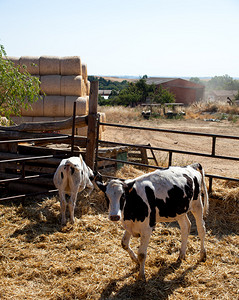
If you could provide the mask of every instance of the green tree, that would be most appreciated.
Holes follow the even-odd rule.
[[[175,101],[175,95],[167,89],[163,88],[161,84],[158,88],[156,86],[155,91],[156,92],[151,93],[151,102],[154,103],[162,103],[160,104],[169,103],[174,103]]]
[[[233,100],[239,100],[239,89],[236,95],[235,94],[235,99]]]
[[[12,115],[20,115],[21,107],[28,109],[31,105],[31,104],[39,99],[40,86],[40,82],[38,78],[31,76],[27,71],[25,66],[14,66],[14,63],[8,59],[4,47],[0,44],[0,116],[4,116],[8,118]]]
[[[213,89],[218,90],[218,89],[233,90],[238,90],[239,88],[239,81],[234,79],[228,75],[225,75],[221,76],[217,76],[213,77],[209,80],[207,84],[207,88],[213,90]]]
[[[191,77],[189,81],[190,81],[197,84],[204,85],[205,85],[203,81],[199,80],[201,79],[197,77]]]
[[[140,96],[139,101],[143,103],[144,101],[145,103],[148,93],[148,85],[146,84],[146,80],[142,78],[136,82],[135,87],[137,91]]]
[[[128,84],[127,88],[123,89],[118,93],[113,91],[109,98],[102,103],[102,105],[117,105],[130,106],[132,107],[145,102],[148,97],[152,103],[170,103],[175,102],[175,98],[174,94],[167,90],[162,87],[163,86],[158,87],[154,84],[147,85],[146,80],[146,75],[135,83],[132,82]]]
[[[125,80],[121,81],[123,82],[117,81],[113,81],[104,79],[103,77],[89,76],[88,75],[88,79],[91,83],[91,81],[95,81],[95,80],[99,81],[99,89],[102,90],[114,90],[119,91],[127,87],[128,86],[128,82]]]

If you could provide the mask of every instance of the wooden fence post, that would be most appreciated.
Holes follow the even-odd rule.
[[[88,166],[93,170],[94,170],[95,153],[96,144],[97,132],[97,114],[98,98],[98,94],[99,82],[97,81],[92,81],[90,87],[89,105],[88,126],[87,138],[86,153],[85,161]]]

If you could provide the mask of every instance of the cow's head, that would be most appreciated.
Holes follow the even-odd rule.
[[[134,183],[134,181],[127,184],[123,181],[118,179],[112,179],[114,180],[110,180],[108,183],[104,183],[97,181],[96,183],[101,190],[105,193],[105,195],[109,209],[109,219],[112,221],[119,221],[121,217],[121,212],[124,206],[125,200],[127,195],[132,187]]]

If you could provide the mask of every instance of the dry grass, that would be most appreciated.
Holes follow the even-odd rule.
[[[239,106],[235,105],[231,106],[227,103],[223,102],[201,102],[193,104],[186,108],[186,119],[203,119],[212,118],[217,119],[215,118],[222,119],[226,119],[235,123],[239,123]]]
[[[137,120],[135,121],[142,119],[141,115],[142,109],[139,107],[134,108],[119,106],[100,106],[99,109],[99,111],[106,114],[106,118],[107,122],[124,123],[128,121],[129,119],[132,120]]]
[[[183,110],[186,112],[186,116],[182,118],[187,120],[202,119],[212,119],[210,118],[219,119],[225,119],[229,121],[233,121],[235,123],[239,123],[239,106],[231,106],[227,103],[223,102],[198,102],[184,108]],[[118,106],[101,106],[99,109],[100,112],[106,113],[107,122],[124,123],[129,120],[142,120],[141,112],[146,109],[139,106],[134,108]],[[160,109],[155,109],[154,107],[153,112],[160,112]],[[165,118],[161,112],[161,118]]]
[[[123,229],[119,223],[113,223],[108,220],[103,193],[95,191],[90,199],[81,194],[76,211],[77,220],[74,226],[69,224],[61,229],[59,222],[59,203],[56,198],[44,198],[40,201],[30,200],[27,205],[5,204],[0,204],[0,257],[1,261],[0,276],[0,299],[186,299],[237,299],[239,291],[239,240],[238,236],[239,230],[238,214],[239,210],[239,185],[226,183],[217,186],[213,196],[210,200],[210,213],[206,220],[207,229],[206,244],[209,259],[204,263],[198,263],[200,245],[193,218],[193,223],[187,251],[187,260],[180,265],[176,261],[180,244],[180,232],[176,223],[168,224],[158,224],[151,238],[146,263],[146,283],[137,281],[138,270],[120,245]],[[129,166],[121,169],[116,176],[123,177],[134,177],[143,173]],[[132,238],[132,248],[137,249],[138,239]]]

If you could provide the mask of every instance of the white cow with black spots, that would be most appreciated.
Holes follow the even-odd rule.
[[[140,266],[139,276],[141,279],[145,278],[145,272],[144,270],[148,244],[153,229],[157,222],[167,222],[178,221],[181,231],[182,242],[178,260],[185,259],[186,247],[191,224],[188,218],[187,214],[190,210],[195,218],[199,236],[201,241],[200,261],[206,261],[206,251],[204,246],[205,234],[205,227],[203,217],[207,213],[209,205],[208,200],[208,195],[205,180],[204,170],[200,164],[194,164],[184,167],[170,167],[167,169],[159,170],[143,175],[132,180],[120,181],[122,180],[112,180],[108,183],[96,182],[99,187],[105,194],[109,207],[109,219],[117,222],[120,218],[125,231],[122,241],[122,246],[129,254],[132,260]],[[140,244],[137,257],[130,247],[129,243],[131,236],[140,237]],[[202,188],[204,191],[204,204],[202,203],[201,192]]]
[[[68,204],[70,216],[71,223],[73,224],[75,220],[74,219],[74,211],[76,203],[78,192],[83,191],[86,187],[90,189],[88,194],[89,196],[94,188],[94,186],[91,181],[95,178],[92,170],[87,166],[83,159],[81,155],[78,157],[72,157],[62,160],[56,171],[54,175],[53,181],[56,187],[59,191],[60,202],[61,208],[61,221],[62,225],[66,225],[66,211],[67,203],[65,195],[67,194],[71,196]]]

